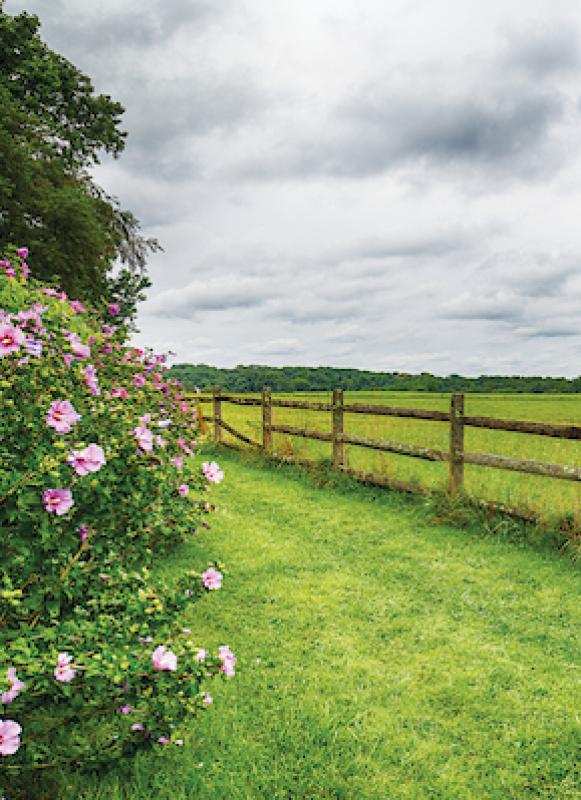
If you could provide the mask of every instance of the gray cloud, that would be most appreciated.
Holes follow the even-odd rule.
[[[185,28],[194,25],[198,28],[205,28],[209,22],[227,13],[230,4],[228,0],[212,3],[205,0],[148,0],[139,3],[134,0],[107,5],[74,3],[70,0],[38,0],[25,5],[33,6],[32,13],[39,14],[43,27],[43,34],[49,35],[55,48],[67,52],[67,56],[76,63],[89,59],[103,70],[111,70],[111,59],[117,60],[124,51],[148,48],[156,48]],[[7,6],[9,13],[15,4],[8,0]],[[109,57],[103,62],[103,54]]]
[[[538,338],[557,339],[580,336],[581,334],[578,324],[576,328],[572,326],[561,325],[550,322],[544,327],[535,327],[518,331],[529,338]]]
[[[433,165],[445,168],[492,169],[496,172],[509,170],[517,179],[545,172],[541,150],[553,127],[563,116],[563,99],[545,92],[531,96],[521,90],[503,98],[495,93],[488,98],[478,98],[476,89],[462,98],[443,98],[438,88],[424,95],[386,94],[379,97],[364,92],[345,103],[328,125],[332,133],[319,139],[313,138],[282,145],[272,151],[271,155],[244,164],[236,171],[241,177],[262,179],[275,177],[299,179],[317,175],[352,178],[365,178],[414,165],[419,166]]]
[[[444,306],[443,315],[449,319],[464,320],[481,320],[510,322],[519,321],[524,317],[523,299],[520,295],[501,289],[489,291],[478,292],[470,291],[464,292],[450,301]]]
[[[341,253],[341,260],[353,259],[358,260],[380,260],[406,258],[411,259],[418,257],[435,257],[447,254],[464,248],[468,242],[468,232],[451,229],[438,233],[428,234],[415,232],[415,234],[385,236],[381,238],[362,240]]]
[[[255,345],[254,352],[258,355],[295,355],[300,353],[304,353],[304,348],[298,339],[294,338],[283,338],[269,341],[263,344]]]
[[[505,34],[505,52],[502,61],[508,69],[521,69],[537,80],[541,80],[554,77],[556,73],[578,70],[581,65],[581,49],[579,39],[579,28],[575,25],[566,25],[547,18],[537,24],[525,23],[522,29]]]
[[[230,274],[219,279],[195,280],[183,288],[166,290],[146,305],[147,313],[158,317],[191,319],[200,311],[223,311],[229,309],[245,309],[263,305],[272,294],[272,290],[261,282]]]
[[[125,123],[132,132],[125,156],[125,164],[132,172],[149,174],[170,182],[186,181],[202,177],[205,168],[199,149],[201,139],[212,134],[219,136],[232,136],[235,129],[255,120],[267,109],[267,100],[251,74],[245,71],[216,74],[203,68],[195,77],[167,78],[151,77],[136,79],[136,99],[129,104]]]

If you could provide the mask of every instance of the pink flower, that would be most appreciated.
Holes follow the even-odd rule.
[[[85,542],[88,539],[89,535],[89,530],[90,530],[88,525],[83,525],[78,528],[78,530],[79,538],[81,543]]]
[[[177,441],[178,446],[189,456],[193,456],[194,454],[192,450],[187,446],[184,439],[180,437]]]
[[[147,383],[147,379],[142,374],[138,373],[134,375],[134,381],[135,385],[137,388],[142,387]]]
[[[68,433],[75,424],[81,419],[81,415],[77,413],[70,401],[66,400],[57,400],[52,403],[47,413],[46,420],[47,425],[52,428],[58,433]]]
[[[207,463],[209,462],[204,462],[202,465],[203,472],[208,482],[213,483],[219,484],[224,478],[224,474],[222,470],[220,470],[219,465],[215,462]]]
[[[221,646],[218,649],[219,658],[223,661],[220,670],[228,677],[232,677],[236,674],[234,668],[237,660],[236,658],[228,646]]]
[[[80,301],[74,300],[70,300],[69,303],[71,310],[75,313],[82,313],[86,312],[86,308]]]
[[[0,721],[0,755],[5,756],[16,754],[20,746],[20,740],[19,736],[22,730],[21,726],[17,723],[11,720],[4,719]]]
[[[92,394],[98,396],[101,391],[98,384],[97,373],[95,368],[92,364],[88,364],[83,370],[83,376],[86,384]]]
[[[63,354],[63,361],[67,367],[70,367],[73,361],[73,356],[70,354],[67,353]]]
[[[65,514],[74,504],[71,490],[67,489],[48,489],[43,494],[42,499],[46,511],[50,513],[54,513],[58,516]]]
[[[178,493],[182,496],[186,496],[189,492],[189,486],[185,484],[183,484],[178,487]]]
[[[99,445],[92,443],[82,450],[75,450],[70,453],[67,459],[67,463],[74,469],[77,475],[84,476],[98,471],[106,462],[103,449]]]
[[[72,657],[66,652],[58,653],[57,662],[57,666],[54,671],[54,676],[56,680],[62,683],[68,683],[75,677],[76,671],[70,665],[72,661]]]
[[[25,684],[19,680],[16,674],[16,670],[13,668],[9,668],[6,673],[8,682],[11,687],[1,695],[1,702],[6,705],[12,702],[19,694],[21,690],[25,688]]]
[[[18,248],[16,251],[17,255],[22,259],[27,259],[29,254],[29,249],[26,247],[21,247],[23,248]]]
[[[119,710],[120,713],[125,715],[130,714],[132,710],[132,706],[129,704],[122,706]]]
[[[207,651],[204,649],[199,649],[195,655],[194,660],[199,663],[203,663],[204,662],[207,655]]]
[[[183,468],[184,462],[184,458],[181,456],[176,456],[171,459],[171,464],[174,465],[177,469],[181,471]]]
[[[91,354],[90,346],[84,344],[75,336],[71,336],[70,343],[72,352],[77,359],[82,360],[90,358]]]
[[[142,723],[135,723],[131,726],[131,730],[134,731],[143,731],[144,729],[144,727]]]
[[[120,312],[120,308],[119,304],[115,303],[112,303],[108,305],[108,311],[111,316],[117,316]]]
[[[202,692],[201,696],[202,698],[202,702],[204,706],[208,706],[212,704],[213,703],[213,699],[210,693],[208,692]]]
[[[133,434],[136,439],[140,449],[146,452],[151,452],[153,449],[153,432],[147,428],[146,425],[142,424],[133,430]]]
[[[171,651],[160,645],[154,651],[152,655],[152,661],[154,669],[161,671],[176,671],[177,667],[177,656]]]
[[[209,590],[217,590],[221,588],[223,579],[222,573],[211,567],[201,575],[202,585]]]
[[[157,740],[158,743],[162,745],[167,745],[170,743],[170,739],[169,739],[165,737],[159,737]]]
[[[18,351],[26,338],[22,330],[9,323],[0,323],[0,357],[12,354]]]

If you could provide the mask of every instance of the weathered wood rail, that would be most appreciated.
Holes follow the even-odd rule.
[[[470,427],[572,440],[581,440],[581,426],[575,425],[512,420],[480,416],[465,415],[464,394],[451,395],[450,411],[442,411],[359,403],[345,404],[342,390],[334,390],[331,403],[273,398],[269,387],[264,387],[261,397],[243,397],[236,395],[223,395],[218,387],[211,396],[198,396],[200,403],[211,403],[213,407],[212,421],[215,425],[215,442],[222,442],[222,429],[235,438],[270,455],[273,451],[273,434],[278,433],[327,442],[332,445],[333,466],[365,482],[417,492],[426,492],[425,488],[418,484],[399,481],[389,476],[349,469],[345,464],[345,445],[356,446],[434,462],[448,462],[448,490],[454,495],[463,489],[465,464],[506,470],[570,481],[581,482],[581,468],[477,452],[466,452],[464,444],[465,428]],[[445,423],[449,425],[449,450],[442,450],[422,447],[412,444],[376,439],[345,433],[344,426],[345,413],[395,417]],[[224,402],[240,405],[262,407],[262,442],[253,441],[222,419],[222,406]],[[331,413],[331,431],[326,431],[273,423],[272,408],[288,408]]]

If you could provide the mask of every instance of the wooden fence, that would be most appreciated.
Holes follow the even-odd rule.
[[[261,450],[267,455],[273,455],[273,433],[279,433],[327,442],[332,445],[333,466],[365,482],[416,492],[427,492],[426,487],[401,481],[382,475],[363,472],[349,468],[345,465],[345,446],[350,445],[417,458],[434,462],[448,462],[449,490],[453,496],[462,490],[464,481],[464,468],[466,464],[501,469],[571,481],[581,481],[581,468],[479,452],[466,452],[464,445],[464,432],[466,427],[531,434],[569,440],[581,440],[581,426],[501,419],[489,417],[465,415],[464,394],[451,395],[449,412],[360,403],[345,404],[342,390],[334,389],[331,403],[281,399],[273,399],[270,388],[264,387],[260,398],[225,394],[217,387],[211,396],[199,396],[200,403],[212,403],[213,415],[204,415],[207,420],[214,422],[214,438],[217,443],[223,442],[222,432],[226,431],[245,444]],[[345,433],[344,420],[346,414],[358,414],[395,417],[446,423],[449,428],[449,450],[425,448],[412,444],[376,439]],[[262,407],[262,442],[257,442],[244,435],[222,419],[222,403]],[[331,432],[272,423],[272,408],[289,408],[330,413]]]

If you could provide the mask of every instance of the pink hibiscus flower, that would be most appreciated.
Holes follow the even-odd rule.
[[[77,359],[82,360],[90,358],[91,354],[90,346],[84,344],[75,336],[71,336],[70,343],[72,352]]]
[[[177,671],[177,656],[171,651],[160,645],[154,651],[152,655],[152,661],[154,669],[161,671]]]
[[[222,646],[218,648],[219,658],[223,661],[220,670],[228,677],[232,677],[236,674],[234,669],[237,659],[228,646]]]
[[[42,499],[46,511],[50,513],[54,513],[58,516],[65,514],[74,504],[71,490],[67,489],[48,489],[43,494]]]
[[[224,473],[216,462],[205,462],[202,464],[202,468],[207,481],[211,483],[219,484],[224,478]]]
[[[98,382],[97,376],[97,372],[95,368],[92,364],[88,364],[83,370],[83,376],[86,384],[90,392],[94,395],[98,396],[101,392]]]
[[[77,413],[71,402],[67,400],[57,400],[52,403],[47,413],[46,420],[47,425],[52,428],[58,433],[68,433],[75,424],[81,419],[81,415]]]
[[[76,676],[76,670],[71,667],[72,657],[66,652],[58,653],[57,660],[57,666],[53,673],[56,680],[62,683],[68,683]]]
[[[133,434],[136,439],[140,449],[146,452],[149,452],[153,450],[153,432],[147,428],[145,424],[142,425],[138,426],[133,430]]]
[[[82,450],[75,450],[70,453],[67,459],[67,463],[74,469],[77,475],[84,476],[98,471],[106,462],[103,449],[99,445],[92,443]]]
[[[223,579],[223,574],[214,568],[210,567],[201,576],[202,583],[205,588],[209,590],[217,590],[221,588]]]
[[[11,720],[0,720],[0,755],[4,756],[13,755],[17,752],[20,746],[20,740],[19,736],[22,730],[21,726],[17,723]]]
[[[186,496],[189,492],[189,486],[185,484],[183,484],[178,487],[178,493],[182,496]]]
[[[16,674],[16,670],[13,668],[9,668],[6,674],[8,683],[10,688],[1,695],[1,702],[6,705],[12,702],[19,694],[21,690],[25,688],[25,684],[19,680]]]
[[[18,351],[24,342],[26,337],[22,331],[10,323],[0,323],[0,357],[6,356],[14,353]]]

